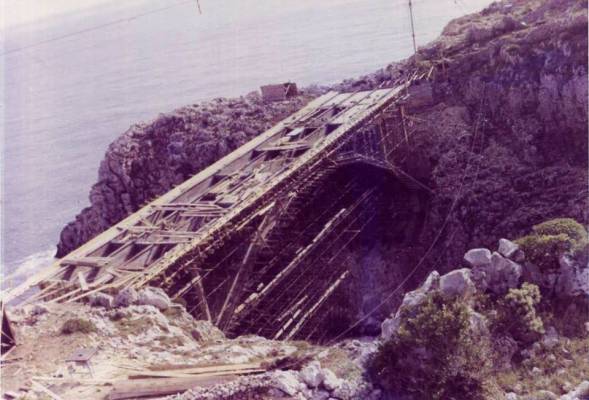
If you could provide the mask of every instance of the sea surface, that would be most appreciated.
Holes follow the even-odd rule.
[[[0,130],[2,134],[1,163],[1,258],[3,287],[14,285],[39,268],[50,263],[63,226],[88,204],[88,191],[97,178],[98,167],[109,143],[135,122],[151,120],[161,113],[206,99],[243,95],[258,89],[260,85],[290,80],[300,85],[331,83],[371,72],[412,54],[409,11],[406,0],[200,0],[201,14],[195,0],[127,0],[123,2],[106,2],[75,12],[65,13],[24,25],[8,24],[0,35]],[[490,0],[412,0],[417,44],[422,45],[434,39],[450,19],[481,9],[489,4]]]

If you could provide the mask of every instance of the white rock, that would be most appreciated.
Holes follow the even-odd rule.
[[[115,298],[114,303],[114,307],[127,307],[136,303],[138,298],[137,292],[132,288],[125,288],[118,293]]]
[[[491,264],[486,267],[488,282],[488,289],[496,294],[505,294],[510,288],[514,288],[518,286],[522,273],[522,266],[508,259],[504,258],[501,254],[494,252],[491,258]]]
[[[519,245],[507,239],[503,238],[499,240],[498,252],[505,257],[510,258],[514,257],[519,249]]]
[[[168,309],[172,303],[167,295],[161,288],[151,287],[146,287],[139,291],[138,296],[137,303],[143,305],[151,305],[157,308],[161,311]]]
[[[427,278],[424,283],[418,289],[408,292],[404,295],[402,303],[396,315],[398,316],[400,310],[410,310],[420,305],[425,301],[427,293],[428,293],[439,288],[440,280],[440,274],[436,271],[432,271]]]
[[[559,275],[555,285],[555,293],[560,297],[589,296],[589,267],[583,266],[568,255],[562,255],[559,259],[559,263],[560,267],[559,271]]]
[[[546,348],[551,349],[558,345],[559,341],[559,336],[555,328],[551,326],[547,328],[545,333],[542,339],[542,343]]]
[[[316,388],[321,384],[323,376],[320,363],[317,361],[312,361],[303,368],[300,372],[300,376],[305,383],[311,388]]]
[[[476,267],[486,265],[491,262],[491,253],[489,249],[483,248],[475,248],[477,249],[472,249],[468,251],[464,256],[464,260],[472,267]]]
[[[42,304],[34,304],[31,310],[31,314],[34,315],[42,315],[48,313],[49,311],[48,307]]]
[[[475,293],[476,289],[474,284],[470,278],[471,270],[467,268],[455,270],[443,275],[440,279],[440,292],[447,297],[466,297]]]
[[[318,390],[312,395],[311,400],[326,400],[330,398],[330,393],[322,390]]]
[[[401,324],[401,318],[397,316],[393,316],[395,317],[385,319],[381,325],[381,334],[380,336],[383,341],[387,341],[396,334]]]
[[[89,296],[89,302],[91,306],[96,307],[103,307],[108,309],[112,308],[113,304],[114,304],[114,300],[113,296],[99,292]]]
[[[566,394],[561,397],[560,400],[585,400],[589,398],[589,380],[585,380],[578,385],[573,391]]]
[[[293,371],[275,371],[273,378],[273,386],[290,396],[293,396],[302,389],[303,385],[298,379],[297,374]]]
[[[323,369],[322,372],[322,381],[323,385],[328,391],[332,391],[338,389],[342,384],[342,380],[337,377],[331,370],[327,369]]]
[[[518,400],[518,396],[517,394],[513,392],[508,392],[510,393],[506,393],[505,398],[505,400]]]

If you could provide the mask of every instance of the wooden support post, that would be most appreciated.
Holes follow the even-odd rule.
[[[301,318],[295,326],[284,339],[290,340],[302,327],[308,318],[310,318],[325,301],[335,290],[341,283],[349,274],[349,271],[346,271],[340,275],[340,276],[324,293],[319,299]]]
[[[212,318],[205,291],[202,282],[200,275],[197,271],[198,277],[195,286],[197,295],[200,303],[201,311],[204,316],[208,321],[212,321]]]
[[[81,290],[86,291],[89,289],[87,284],[86,280],[82,271],[77,271],[77,276],[79,281],[80,287]]]

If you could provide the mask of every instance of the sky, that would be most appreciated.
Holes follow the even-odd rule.
[[[32,23],[58,15],[82,10],[94,7],[103,4],[111,2],[113,0],[0,0],[0,18],[4,18],[0,23],[5,28],[9,28],[24,24]]]

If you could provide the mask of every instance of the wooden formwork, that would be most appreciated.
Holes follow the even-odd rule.
[[[396,102],[403,97],[405,84],[388,89],[351,93],[330,92],[314,100],[301,110],[151,203],[3,296],[4,302],[13,300],[35,285],[42,288],[33,298],[61,302],[81,301],[97,291],[114,292],[127,287],[140,288],[147,285],[161,286],[173,299],[182,298],[195,316],[210,320],[226,331],[240,333],[251,327],[252,314],[268,312],[279,313],[282,319],[293,319],[291,331],[274,323],[276,329],[270,336],[291,338],[305,328],[305,324],[348,275],[345,270],[325,266],[322,284],[311,297],[304,293],[305,285],[299,286],[296,298],[279,306],[258,308],[269,294],[281,287],[277,280],[288,275],[285,271],[294,270],[309,262],[309,256],[327,240],[345,245],[334,232],[358,232],[363,227],[345,228],[368,216],[363,214],[376,196],[374,190],[350,181],[342,187],[331,187],[331,193],[322,197],[321,187],[328,187],[337,169],[360,163],[397,175],[393,161],[396,149],[408,141],[407,134],[391,128],[391,120],[398,118]],[[301,236],[295,240],[291,235],[296,225],[305,219],[309,205],[325,209],[323,215],[307,226],[297,228]],[[318,197],[327,203],[317,204]]]

